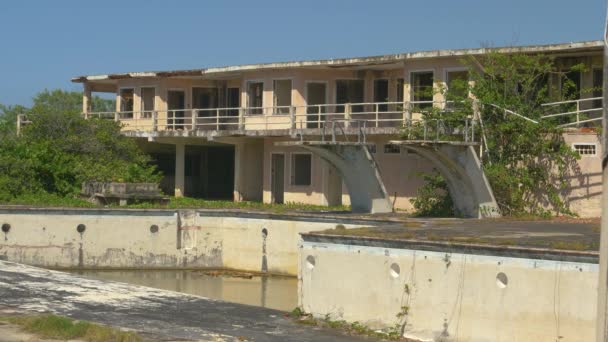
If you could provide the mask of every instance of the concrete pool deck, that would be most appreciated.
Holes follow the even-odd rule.
[[[471,219],[424,219],[411,218],[374,226],[350,229],[330,229],[322,231],[302,233],[304,241],[322,242],[377,247],[408,248],[433,251],[450,252],[461,252],[474,254],[521,257],[539,259],[579,261],[597,263],[600,237],[599,220],[593,219],[579,220],[575,219],[535,220],[524,221],[504,219],[477,220]]]
[[[141,332],[146,336],[153,336],[160,340],[207,341],[369,341],[369,339],[343,335],[338,331],[296,324],[281,311],[231,303],[168,291],[120,283],[87,279],[70,274],[33,267],[10,262],[0,261],[0,306],[8,307],[33,313],[52,313],[69,317],[74,319],[85,320]]]

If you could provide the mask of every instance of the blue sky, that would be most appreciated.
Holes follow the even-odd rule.
[[[411,1],[307,0],[295,2],[286,0],[168,1],[142,0],[98,1],[86,6],[84,1],[0,1],[0,104],[30,104],[32,96],[40,90],[58,88],[81,91],[81,86],[69,81],[72,76],[133,71],[181,69],[263,62],[363,56],[435,49],[472,48],[490,44],[494,46],[540,44],[601,39],[606,12],[604,0],[457,0]]]

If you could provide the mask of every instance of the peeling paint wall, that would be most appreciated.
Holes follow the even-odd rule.
[[[39,266],[55,267],[114,268],[229,268],[257,272],[266,272],[297,275],[297,247],[300,240],[299,233],[334,228],[336,223],[329,221],[321,222],[294,220],[284,217],[248,217],[236,214],[223,214],[192,211],[82,210],[53,210],[0,209],[0,224],[10,224],[9,232],[0,232],[0,256],[6,260]],[[349,228],[359,225],[345,225]]]
[[[321,318],[328,314],[332,320],[358,321],[373,327],[393,327],[397,324],[404,324],[404,335],[417,340],[434,341],[593,341],[595,336],[596,301],[598,265],[585,263],[423,251],[419,250],[356,246],[308,241],[302,243],[300,256],[299,303],[303,310]]]

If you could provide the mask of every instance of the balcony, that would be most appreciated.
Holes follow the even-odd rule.
[[[453,110],[454,103],[426,101],[414,102],[386,102],[331,104],[292,106],[254,107],[228,108],[159,110],[155,111],[133,112],[90,112],[83,115],[87,118],[98,118],[115,120],[123,123],[123,131],[138,135],[159,132],[175,132],[197,132],[202,134],[216,132],[235,133],[254,132],[264,132],[270,134],[274,131],[305,130],[320,130],[337,120],[344,123],[344,127],[348,129],[350,121],[357,121],[359,127],[363,124],[367,130],[379,132],[394,133],[405,127],[408,122],[420,120],[421,113],[433,107],[446,111]]]

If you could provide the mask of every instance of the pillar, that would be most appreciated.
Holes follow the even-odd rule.
[[[242,143],[238,143],[234,145],[235,151],[235,160],[234,169],[235,167],[234,176],[234,183],[233,200],[236,202],[242,202],[244,199],[243,192],[242,194],[243,182],[241,172],[242,172],[241,168],[245,166],[241,164],[241,156],[243,152],[243,147],[244,147]]]
[[[86,115],[91,109],[91,100],[92,102],[91,93],[91,88],[86,82],[84,85],[83,99],[82,106],[82,113]]]
[[[183,197],[185,190],[185,144],[181,143],[176,143],[176,153],[175,176],[175,197]]]

